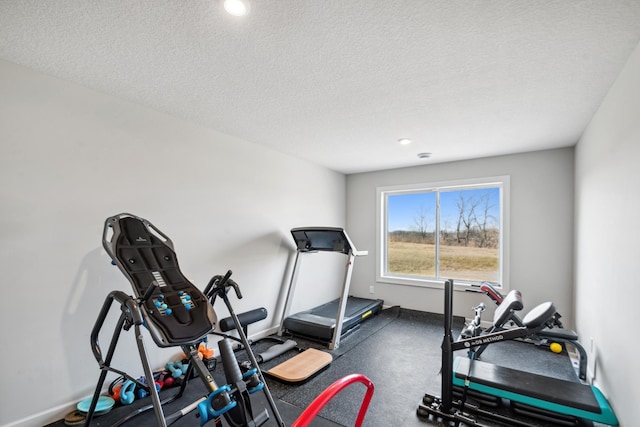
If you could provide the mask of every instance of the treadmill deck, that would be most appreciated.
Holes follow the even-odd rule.
[[[284,321],[284,328],[294,335],[298,335],[323,341],[331,341],[335,329],[340,299],[336,299],[327,303],[305,311],[288,316]],[[349,296],[347,300],[342,332],[344,334],[367,318],[378,313],[382,307],[383,301],[367,299]]]

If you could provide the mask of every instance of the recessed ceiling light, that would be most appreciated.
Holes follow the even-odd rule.
[[[412,143],[412,140],[408,138],[402,138],[398,140],[398,144],[399,143],[402,145],[407,145]]]
[[[226,11],[230,14],[234,16],[241,16],[246,15],[249,11],[249,4],[248,0],[224,0],[224,7]]]
[[[424,152],[425,153],[421,153],[417,154],[417,157],[421,159],[431,158],[432,153]]]

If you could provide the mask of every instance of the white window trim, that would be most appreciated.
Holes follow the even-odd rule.
[[[376,263],[376,282],[381,283],[432,288],[443,288],[444,278],[439,279],[419,278],[413,276],[401,277],[397,275],[391,276],[385,275],[386,246],[384,242],[387,235],[387,214],[384,201],[385,194],[391,192],[414,192],[433,189],[443,189],[448,187],[483,186],[502,185],[500,225],[501,229],[500,254],[501,277],[499,283],[501,292],[506,292],[510,289],[509,282],[509,248],[510,234],[509,230],[510,216],[510,176],[496,176],[437,182],[378,187],[376,189],[376,246],[377,250]],[[468,287],[472,283],[461,280],[454,282],[456,289],[462,289]]]

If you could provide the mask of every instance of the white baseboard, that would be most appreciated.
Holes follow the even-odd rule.
[[[51,408],[36,414],[31,415],[25,418],[17,420],[3,426],[4,427],[42,427],[60,420],[64,419],[66,415],[75,410],[78,402],[74,401]]]

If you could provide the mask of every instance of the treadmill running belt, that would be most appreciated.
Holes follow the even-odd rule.
[[[323,341],[331,341],[336,324],[336,317],[338,313],[340,299],[336,299],[327,303],[308,310],[297,313],[288,317],[284,320],[284,328],[294,335],[297,335]],[[382,307],[383,301],[360,298],[348,296],[342,328],[342,334],[344,334],[367,318],[378,313]]]

